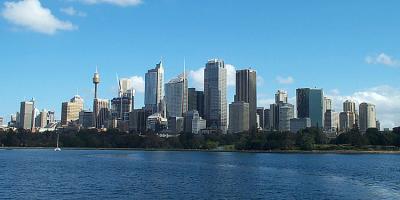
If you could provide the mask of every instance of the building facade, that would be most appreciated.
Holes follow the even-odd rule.
[[[310,118],[311,120],[312,127],[323,128],[324,124],[324,112],[323,114],[324,104],[323,91],[322,89],[300,88],[296,90],[297,113],[299,119],[300,118]]]
[[[183,113],[187,112],[188,108],[188,83],[187,79],[184,74],[183,74],[178,76],[178,77],[171,80],[166,84],[165,85],[165,97],[166,107],[167,117],[182,117]]]
[[[249,129],[253,131],[257,130],[257,90],[256,81],[257,83],[256,77],[257,79],[256,71],[251,69],[246,69],[242,70],[237,70],[236,73],[236,88],[235,101],[240,102],[244,102],[249,103]]]
[[[204,92],[202,91],[196,91],[196,89],[194,88],[189,88],[188,91],[188,111],[195,110],[197,110],[198,111],[200,116],[203,117],[204,117]]]
[[[286,103],[281,103],[279,106],[279,125],[278,130],[283,132],[288,131],[290,131],[290,120],[294,118],[294,107],[292,104]]]
[[[148,71],[145,75],[145,110],[149,110],[153,113],[160,112],[160,103],[161,103],[164,96],[164,70],[162,62],[159,62],[154,69],[148,70]]]
[[[68,126],[70,122],[71,123],[77,122],[79,119],[79,113],[83,110],[84,106],[84,102],[82,98],[78,95],[76,95],[68,102],[64,102],[62,103],[61,116],[61,125],[64,126]]]
[[[250,129],[249,123],[250,117],[249,118],[250,107],[249,103],[241,101],[237,101],[232,103],[229,105],[229,116],[230,114],[229,121],[230,119],[229,126],[229,132],[232,133],[239,133],[248,132]]]
[[[368,128],[376,128],[376,114],[375,105],[368,103],[364,103],[366,102],[359,104],[359,127],[361,132],[364,133],[365,133]]]
[[[306,128],[312,127],[311,126],[311,119],[309,118],[294,118],[290,120],[290,132],[295,133],[297,133],[302,130]]]
[[[19,128],[21,128],[27,130],[33,130],[35,123],[34,125],[35,115],[35,102],[33,99],[30,101],[21,102],[19,116],[19,123],[18,121]]]
[[[227,80],[227,71],[223,60],[214,59],[208,61],[204,70],[204,82],[205,114],[205,118],[207,122],[207,126],[211,128],[217,129],[226,134],[227,128],[227,98],[226,94]]]

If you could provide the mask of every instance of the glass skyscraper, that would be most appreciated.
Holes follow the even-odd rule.
[[[299,118],[310,118],[311,120],[311,126],[314,127],[323,128],[324,124],[324,113],[323,115],[324,103],[323,91],[322,89],[300,88],[296,90],[297,110],[298,119]]]

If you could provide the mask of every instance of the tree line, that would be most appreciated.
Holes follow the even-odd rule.
[[[400,144],[400,133],[398,130],[389,132],[381,132],[376,129],[368,129],[366,133],[362,134],[356,129],[341,134],[335,138],[330,138],[320,130],[316,128],[308,128],[297,133],[268,131],[256,133],[224,134],[215,134],[199,135],[188,133],[183,133],[176,136],[167,138],[151,133],[141,135],[134,133],[130,133],[120,132],[115,129],[111,129],[105,132],[99,132],[96,130],[82,130],[78,131],[68,130],[60,130],[56,132],[32,133],[23,130],[0,132],[0,145],[4,147],[53,147],[56,145],[57,135],[59,133],[59,142],[61,147],[92,148],[132,148],[155,149],[196,149],[213,150],[217,149],[222,150],[255,150],[259,151],[278,150],[327,150],[366,149],[370,148],[377,149],[384,149],[399,150]]]

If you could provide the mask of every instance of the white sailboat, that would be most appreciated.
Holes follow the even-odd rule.
[[[61,148],[59,148],[59,134],[57,134],[57,145],[55,149],[53,150],[56,151],[61,151]]]

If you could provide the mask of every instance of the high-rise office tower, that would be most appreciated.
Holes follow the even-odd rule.
[[[355,102],[348,100],[346,100],[343,104],[343,112],[350,112],[355,113],[356,111],[356,106]]]
[[[269,129],[274,130],[279,130],[279,104],[272,104],[270,105],[269,114],[269,122],[270,126]]]
[[[327,110],[332,110],[332,100],[329,98],[328,97],[324,97],[324,115]]]
[[[94,109],[93,107],[94,122],[95,128],[102,129],[100,128],[105,128],[107,127],[107,123],[109,118],[109,114],[110,106],[109,100],[105,99],[94,99]]]
[[[120,122],[122,121],[126,122],[129,121],[129,117],[130,113],[134,108],[134,99],[135,91],[132,87],[131,79],[123,78],[118,80],[119,86],[118,97],[112,99],[111,102],[111,116],[113,120],[116,120]]]
[[[77,122],[79,119],[79,114],[83,109],[84,105],[84,101],[83,100],[79,95],[75,95],[69,102],[64,102],[62,103],[61,116],[61,124],[62,126],[66,126],[70,124],[69,123]]]
[[[166,105],[167,117],[182,117],[183,113],[187,112],[188,108],[188,82],[185,74],[182,74],[177,77],[171,80],[167,83],[165,85],[165,99]]]
[[[202,91],[196,91],[196,89],[194,88],[189,88],[188,91],[188,111],[195,110],[197,110],[198,111],[200,116],[203,117],[204,117],[204,92]]]
[[[324,124],[324,119],[323,108],[324,110],[323,90],[321,89],[301,88],[296,90],[297,112],[298,118],[310,118],[311,120],[311,125],[314,127],[323,128]]]
[[[151,115],[151,111],[143,109],[135,109],[131,112],[130,119],[130,130],[135,132],[138,133],[144,133],[146,130],[147,118]]]
[[[275,104],[283,103],[287,103],[288,101],[288,96],[287,91],[282,90],[278,90],[275,95]]]
[[[290,120],[294,118],[294,107],[292,104],[286,103],[283,103],[279,104],[279,116],[278,121],[279,119],[279,123],[278,127],[279,131],[290,131]]]
[[[264,111],[264,107],[257,107],[257,114],[259,118],[259,122],[258,127],[262,129],[264,129],[264,117],[265,119],[264,114],[265,114]]]
[[[227,129],[227,99],[226,95],[227,77],[227,71],[223,60],[214,59],[207,62],[204,72],[204,83],[205,113],[205,117],[207,122],[207,126],[209,127],[218,129],[225,133]]]
[[[334,112],[333,110],[327,109],[324,115],[324,129],[328,131],[337,131],[340,127],[340,116],[338,112]]]
[[[265,109],[264,112],[264,128],[262,129],[266,130],[270,130],[271,129],[270,120],[270,115],[271,117],[270,113],[270,109]]]
[[[93,119],[94,119],[93,116],[93,112],[89,110],[82,110],[79,114],[79,125],[83,128],[90,128],[94,126]]]
[[[19,118],[19,128],[25,129],[26,130],[30,130],[32,131],[34,127],[35,113],[35,102],[33,99],[30,101],[21,102]]]
[[[250,117],[249,119],[250,104],[246,102],[242,101],[235,101],[229,105],[229,116],[230,114],[229,121],[229,132],[232,133],[240,133],[245,132],[250,130],[249,123]]]
[[[150,110],[153,113],[160,112],[160,105],[164,96],[164,70],[162,62],[160,61],[156,66],[154,69],[148,70],[148,71],[145,75],[145,106],[146,110]]]
[[[40,128],[44,128],[48,123],[48,111],[46,110],[42,110],[36,118],[35,121],[35,125],[36,123],[35,127]]]
[[[243,70],[237,70],[236,73],[236,88],[235,101],[238,102],[242,101],[245,102],[249,103],[249,129],[253,131],[257,130],[257,118],[256,120],[257,112],[257,105],[256,76],[256,71],[251,69],[245,69]]]
[[[343,127],[344,129],[342,131],[346,130],[351,129],[355,126],[359,127],[358,126],[358,121],[359,116],[357,110],[356,104],[355,102],[350,100],[345,100],[347,101],[343,102],[343,112],[349,112],[349,114],[346,114],[348,118],[349,117],[352,119],[348,119],[350,121],[347,122],[351,123],[353,123],[348,126],[348,128],[345,124]],[[348,120],[346,118],[342,118],[345,120]],[[345,117],[344,114],[343,113],[343,117]]]
[[[341,132],[345,132],[348,131],[354,127],[355,123],[355,114],[352,112],[346,111],[348,112],[341,112],[339,115],[339,122],[340,130]]]
[[[4,122],[4,118],[2,117],[0,117],[0,126],[3,126]]]
[[[364,133],[365,133],[368,128],[376,128],[376,114],[375,105],[368,103],[364,103],[366,102],[359,104],[359,121],[360,131]]]

